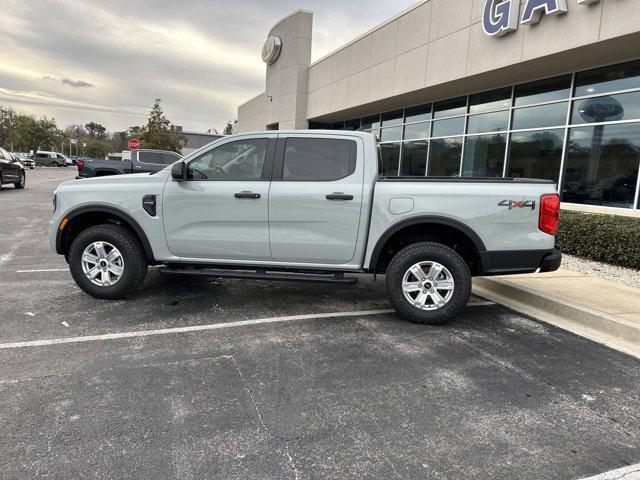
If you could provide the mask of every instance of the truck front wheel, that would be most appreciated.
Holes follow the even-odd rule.
[[[69,251],[68,259],[71,273],[77,285],[86,293],[96,298],[107,299],[118,299],[127,297],[140,287],[146,275],[148,266],[144,250],[137,239],[125,228],[118,225],[105,224],[90,227],[80,233],[73,241]]]
[[[471,275],[465,262],[454,250],[442,244],[430,242],[422,242],[408,246],[395,255],[388,266],[386,274],[386,289],[388,297],[394,308],[401,317],[410,321],[423,324],[436,325],[444,324],[466,306],[471,292]]]

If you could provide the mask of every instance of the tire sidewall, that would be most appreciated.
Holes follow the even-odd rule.
[[[14,185],[17,189],[21,189],[25,188],[26,184],[26,176],[24,171],[22,169],[20,172],[18,183],[17,181]]]
[[[437,324],[444,323],[459,312],[468,302],[471,291],[471,275],[465,262],[455,251],[443,245],[429,242],[409,246],[397,254],[391,262],[387,271],[386,282],[387,294],[394,307],[404,318],[421,323]],[[412,266],[418,263],[431,261],[439,263],[449,270],[454,280],[454,292],[451,298],[444,307],[436,310],[422,310],[412,305],[406,298],[402,289],[402,281],[405,273]]]
[[[87,293],[93,296],[101,298],[120,298],[131,293],[138,280],[138,273],[135,266],[139,261],[136,257],[136,252],[131,252],[131,246],[122,241],[121,235],[126,234],[122,231],[114,232],[110,227],[91,227],[82,232],[74,239],[69,252],[69,265],[71,273],[78,286]],[[96,285],[89,280],[82,268],[82,255],[87,246],[98,241],[102,241],[110,243],[119,250],[123,258],[124,272],[121,278],[113,285],[104,287]]]

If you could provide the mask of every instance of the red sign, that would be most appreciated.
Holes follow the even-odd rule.
[[[128,148],[131,150],[135,150],[140,148],[140,143],[138,139],[134,138],[133,138],[128,141]]]

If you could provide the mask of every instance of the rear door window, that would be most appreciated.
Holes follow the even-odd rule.
[[[281,178],[285,181],[334,181],[347,177],[355,172],[357,150],[355,141],[343,139],[313,138],[287,138],[284,150],[284,160]]]
[[[157,164],[161,163],[161,154],[157,152],[139,151],[138,154],[138,161],[142,163]]]

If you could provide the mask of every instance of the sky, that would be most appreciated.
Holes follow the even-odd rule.
[[[63,0],[0,0],[0,36],[3,44],[0,48],[0,105],[11,106],[18,112],[54,118],[61,129],[71,124],[101,123],[110,131],[124,130],[130,126],[144,124],[155,98],[160,98],[166,115],[173,123],[194,131],[221,130],[227,121],[237,117],[237,106],[264,90],[265,67],[260,58],[261,47],[272,25],[285,16],[300,8],[314,11],[312,62],[322,57],[413,4],[417,0],[326,0],[322,1],[258,0],[219,1],[215,0],[111,0],[107,1]]]

